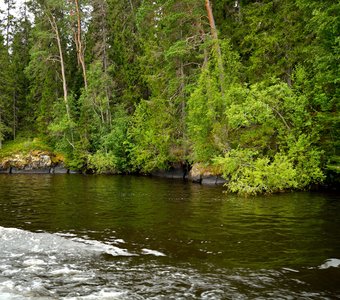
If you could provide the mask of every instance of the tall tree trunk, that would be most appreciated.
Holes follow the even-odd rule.
[[[209,0],[205,0],[205,5],[209,22],[213,41],[213,45],[214,45],[217,57],[217,60],[219,71],[220,87],[222,95],[224,94],[224,68],[223,63],[222,54],[220,46],[216,27],[212,9],[211,5]]]
[[[102,59],[105,78],[108,76],[108,64],[109,66],[107,51],[107,22],[105,21],[103,19],[102,28],[102,40],[103,46]],[[108,85],[105,85],[105,92],[108,102],[107,100],[106,110],[105,115],[106,113],[106,121],[109,125],[111,128],[112,121],[110,109],[110,103],[109,101],[111,97],[111,93],[108,87]],[[104,5],[104,1],[103,2],[102,0],[100,8],[101,10],[101,14],[104,18],[105,15],[105,19],[106,21],[106,11]],[[132,8],[133,10],[132,2],[130,1]]]
[[[81,17],[79,4],[79,0],[74,0],[75,5],[76,9],[77,23],[77,30],[75,38],[76,47],[77,49],[78,59],[81,65],[82,69],[84,84],[86,91],[88,86],[87,81],[86,69],[85,62],[84,54],[84,50],[82,42],[82,38],[81,21]]]
[[[11,51],[10,46],[10,32],[11,26],[13,15],[11,15],[11,11],[15,8],[13,0],[6,0],[8,1],[3,1],[7,4],[6,11],[7,14],[6,19],[7,17],[6,24],[6,46],[7,50],[10,54]],[[16,135],[16,111],[15,113],[16,105],[16,91],[15,93],[16,87],[16,79],[14,82],[14,86],[11,86],[14,88],[13,95],[13,104],[12,102],[13,108],[13,129],[12,127],[13,133],[13,139],[15,139]]]
[[[57,42],[57,43],[59,54],[61,71],[63,87],[64,102],[66,110],[68,122],[71,124],[71,117],[70,108],[68,100],[68,95],[66,78],[65,71],[65,66],[62,48],[61,41],[59,33],[59,30],[56,22],[54,16],[48,16],[49,20],[51,26],[53,31],[54,31]],[[72,145],[73,147],[74,142],[73,135],[73,131],[74,130],[70,129]]]

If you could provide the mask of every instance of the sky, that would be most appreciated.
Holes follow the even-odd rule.
[[[14,0],[16,8],[15,12],[13,13],[16,17],[18,12],[19,14],[19,7],[26,1],[24,0]],[[0,9],[3,10],[7,7],[6,6],[4,2],[4,0],[0,0]]]

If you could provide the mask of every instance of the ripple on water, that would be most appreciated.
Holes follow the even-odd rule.
[[[249,299],[293,299],[303,297],[310,299],[328,299],[326,294],[311,291],[309,285],[298,278],[292,278],[291,274],[300,274],[299,270],[284,268],[280,270],[219,269],[209,268],[203,272],[186,265],[170,266],[163,259],[167,259],[164,253],[154,250],[143,248],[136,253],[94,240],[88,240],[71,235],[59,236],[61,234],[35,233],[17,229],[0,227],[0,239],[1,243],[0,254],[0,299],[56,299],[130,299],[203,299]],[[330,259],[320,266],[309,271],[315,272],[321,269],[335,268],[339,266],[339,259]],[[109,255],[116,259],[109,259],[104,255]]]

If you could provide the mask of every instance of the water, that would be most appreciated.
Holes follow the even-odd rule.
[[[245,199],[225,194],[222,188],[203,186],[176,181],[140,177],[61,175],[0,175],[0,299],[200,299],[340,299],[340,196],[314,193],[289,193],[272,196]]]

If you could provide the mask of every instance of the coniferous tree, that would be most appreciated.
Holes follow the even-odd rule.
[[[32,27],[27,15],[26,10],[24,10],[23,14],[17,22],[15,31],[13,37],[13,42],[11,47],[12,51],[11,56],[11,67],[14,84],[13,99],[13,137],[15,138],[17,131],[27,131],[28,127],[32,125],[32,114],[31,114],[33,107],[27,100],[27,96],[29,93],[29,80],[25,73],[25,68],[29,65],[30,55],[29,53],[31,45],[31,40],[30,36]]]
[[[15,19],[13,13],[14,8],[15,10],[15,0],[4,0],[5,8],[5,18],[4,22],[5,36],[5,43],[8,49],[10,46],[10,44],[12,40],[13,34],[13,32],[12,31],[15,25]]]
[[[132,157],[136,165],[144,170],[148,170],[159,167],[167,167],[170,162],[183,162],[187,159],[186,122],[186,100],[189,94],[189,89],[196,76],[202,61],[198,56],[203,54],[199,47],[203,44],[202,36],[203,26],[204,6],[194,1],[187,0],[179,2],[173,1],[143,2],[138,11],[138,26],[141,37],[143,54],[140,58],[141,66],[149,91],[148,97],[139,104],[133,119],[133,123],[130,133],[133,140]]]
[[[316,117],[314,118],[316,126],[319,128],[321,138],[318,143],[324,152],[323,161],[324,166],[332,173],[339,174],[340,170],[340,155],[339,151],[340,147],[340,124],[339,109],[340,89],[339,85],[340,71],[339,66],[340,62],[339,47],[340,13],[340,4],[335,1],[308,1],[302,0],[297,2],[299,7],[305,14],[306,25],[303,34],[310,37],[310,44],[306,48],[307,58],[304,63],[299,64],[299,68],[297,68],[296,76],[298,83],[297,89],[310,100],[311,108],[311,114]]]
[[[0,32],[0,93],[0,149],[2,148],[2,144],[6,137],[10,131],[11,116],[10,112],[12,96],[10,84],[10,76],[11,78],[10,69],[10,62],[8,50],[4,43],[5,42],[4,38]]]

